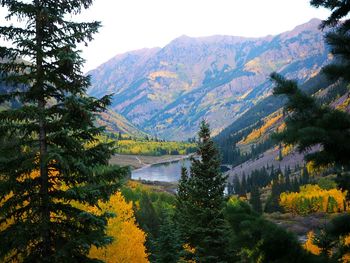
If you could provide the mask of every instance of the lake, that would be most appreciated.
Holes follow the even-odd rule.
[[[135,180],[139,180],[139,179],[148,181],[171,182],[176,182],[180,179],[181,175],[181,169],[184,165],[189,171],[190,167],[190,161],[187,157],[187,159],[178,160],[170,162],[150,165],[139,169],[133,170],[131,174],[131,178]],[[222,166],[222,172],[228,171],[226,167]]]
[[[169,182],[176,182],[180,179],[181,175],[181,167],[184,166],[189,169],[190,165],[190,159],[184,159],[179,161],[180,160],[165,163],[155,164],[138,169],[132,171],[131,176],[132,179],[137,180],[141,179],[142,180],[152,181]]]

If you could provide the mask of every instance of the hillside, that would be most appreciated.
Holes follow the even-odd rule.
[[[127,120],[126,118],[115,112],[110,110],[105,111],[107,112],[100,113],[97,119],[97,121],[98,125],[106,127],[106,131],[109,132],[114,133],[118,132],[139,138],[144,138],[147,134],[139,129],[134,125]]]
[[[245,112],[267,96],[271,89],[271,84],[267,79],[269,74],[273,71],[279,72],[290,78],[296,78],[303,83],[318,73],[320,68],[329,61],[328,51],[324,43],[322,33],[318,30],[319,20],[313,19],[307,23],[299,26],[290,31],[274,36],[269,36],[262,38],[247,38],[227,36],[216,36],[197,38],[182,36],[174,40],[162,48],[145,49],[131,52],[117,56],[89,73],[92,77],[92,86],[88,91],[90,95],[99,96],[110,93],[115,94],[111,110],[122,114],[133,123],[147,132],[168,139],[186,139],[195,135],[200,120],[204,118],[210,122],[214,135],[218,133],[236,120]]]
[[[250,109],[235,122],[218,135],[215,139],[220,146],[224,159],[224,163],[233,164],[232,170],[227,173],[231,176],[246,174],[250,174],[252,171],[261,169],[268,166],[280,167],[283,171],[286,167],[304,166],[304,154],[300,153],[293,147],[279,147],[271,138],[271,134],[284,128],[284,122],[285,118],[282,108],[284,104],[284,99],[271,95]],[[333,84],[321,74],[318,75],[304,83],[300,88],[308,94],[314,94],[320,103],[349,112],[350,111],[349,98],[349,94],[347,86],[342,83]],[[309,150],[314,151],[318,149],[317,147]]]

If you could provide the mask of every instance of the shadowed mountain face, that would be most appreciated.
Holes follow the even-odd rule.
[[[302,83],[318,73],[321,67],[329,61],[328,51],[323,40],[323,33],[317,29],[321,20],[314,19],[309,22],[297,27],[291,31],[275,36],[269,36],[262,38],[246,38],[226,36],[216,36],[200,38],[193,38],[182,36],[176,39],[163,48],[145,49],[131,52],[117,56],[89,73],[92,77],[92,85],[88,92],[91,95],[99,97],[105,94],[114,93],[112,110],[116,111],[147,132],[168,139],[185,139],[195,135],[201,118],[208,120],[215,135],[233,122],[243,113],[269,94],[272,86],[268,78],[269,74],[274,71],[280,72],[289,78],[296,78]]]

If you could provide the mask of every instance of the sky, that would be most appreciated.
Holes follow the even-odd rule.
[[[94,20],[101,21],[103,26],[88,47],[84,47],[82,55],[86,60],[84,72],[95,68],[118,54],[133,50],[144,48],[163,47],[172,40],[182,35],[193,37],[216,35],[225,35],[255,37],[278,34],[292,29],[296,26],[306,22],[313,18],[326,18],[330,12],[324,9],[317,9],[310,6],[308,0],[95,0],[92,6],[78,17],[78,21],[90,21]],[[4,16],[6,10],[0,10],[0,23]]]

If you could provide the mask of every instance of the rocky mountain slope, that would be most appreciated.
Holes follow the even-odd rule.
[[[317,29],[321,20],[313,19],[307,23],[299,26],[292,30],[276,36],[269,36],[262,38],[247,38],[227,36],[217,36],[198,38],[182,36],[174,40],[163,48],[144,49],[119,55],[89,73],[92,77],[92,87],[88,90],[89,94],[97,97],[110,93],[115,93],[111,110],[121,114],[140,128],[151,134],[168,139],[186,139],[195,135],[200,120],[204,118],[210,122],[215,135],[233,122],[245,112],[267,96],[270,92],[272,86],[267,76],[273,71],[279,72],[290,78],[296,78],[302,83],[319,73],[320,68],[328,62],[330,58],[323,40],[323,33]]]
[[[271,136],[274,132],[279,131],[284,128],[286,115],[283,114],[283,107],[285,100],[281,97],[270,95],[251,108],[230,125],[215,138],[223,154],[224,163],[231,164],[231,170],[226,173],[231,177],[240,176],[244,173],[248,175],[254,170],[258,170],[269,166],[280,167],[283,171],[286,167],[305,166],[304,154],[297,151],[296,147],[292,146],[279,145],[276,141],[271,140]],[[299,87],[306,93],[312,95],[317,98],[318,102],[343,111],[350,112],[349,86],[345,83],[341,82],[334,83],[322,74],[318,74]],[[318,151],[320,147],[316,146],[308,151]],[[238,150],[239,154],[233,155],[232,152],[237,152]],[[248,158],[241,158],[243,156]]]

